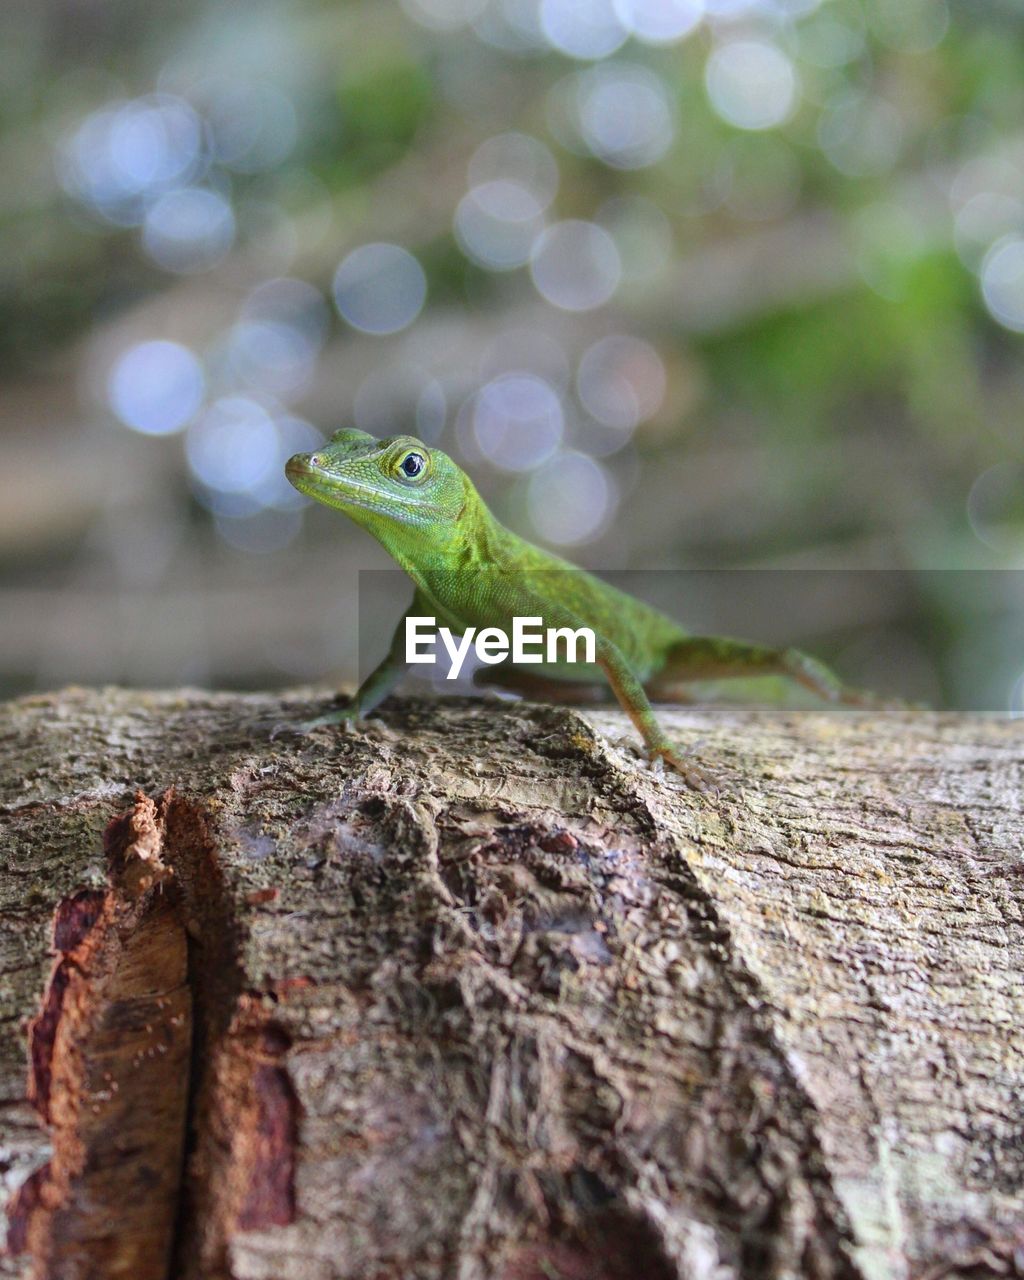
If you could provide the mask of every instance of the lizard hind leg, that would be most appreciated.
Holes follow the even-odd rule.
[[[795,648],[777,649],[724,638],[692,636],[681,639],[669,649],[665,662],[649,686],[653,697],[675,695],[679,684],[685,682],[774,675],[784,676],[806,688],[825,701],[856,705],[870,705],[874,700],[871,695],[848,687],[822,662]]]
[[[825,700],[852,706],[898,711],[911,709],[909,703],[845,684],[827,666],[816,659],[797,649],[786,649],[782,654],[785,663],[784,673]]]

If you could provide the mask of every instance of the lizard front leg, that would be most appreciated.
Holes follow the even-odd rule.
[[[418,594],[395,628],[387,654],[361,684],[351,699],[344,705],[306,721],[276,726],[273,736],[284,731],[303,734],[320,727],[357,722],[366,718],[389,696],[406,671],[405,644],[406,618],[411,615],[418,616],[430,611],[425,599]]]
[[[662,760],[680,774],[692,788],[702,791],[718,788],[714,777],[672,743],[657,720],[643,686],[618,648],[609,641],[598,640],[596,658],[620,704],[640,734],[650,758],[655,761]]]

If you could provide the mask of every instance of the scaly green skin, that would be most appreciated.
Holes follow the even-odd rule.
[[[295,455],[287,464],[287,477],[298,490],[344,513],[371,532],[412,579],[417,589],[408,614],[433,617],[459,635],[470,627],[498,627],[509,634],[514,616],[540,616],[545,627],[589,627],[595,632],[598,672],[565,663],[552,671],[556,679],[579,679],[602,673],[639,732],[651,758],[671,764],[694,788],[705,789],[709,780],[699,766],[671,743],[655,718],[648,696],[675,696],[685,681],[783,673],[830,701],[863,702],[866,696],[847,689],[826,667],[796,649],[775,650],[725,638],[692,636],[660,612],[515,535],[496,521],[461,468],[445,454],[405,435],[381,440],[356,430],[341,430],[317,453]],[[319,723],[364,717],[389,694],[404,670],[404,617],[397,627],[388,655],[358,690],[350,706]],[[516,684],[511,671],[502,666],[502,683]]]

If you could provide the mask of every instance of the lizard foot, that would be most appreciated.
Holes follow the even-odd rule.
[[[662,774],[666,764],[682,777],[688,786],[697,792],[720,794],[723,788],[720,778],[698,762],[695,756],[699,743],[685,751],[676,748],[669,743],[664,743],[648,748],[646,754],[652,769],[657,774]]]
[[[359,718],[354,708],[342,707],[307,720],[275,723],[271,729],[270,736],[271,740],[286,734],[305,736],[319,728],[336,725],[347,729],[353,726]]]

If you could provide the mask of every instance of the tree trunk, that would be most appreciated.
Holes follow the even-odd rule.
[[[9,1220],[0,1276],[206,1280],[705,1280],[1024,1276],[1023,736],[1019,722],[977,717],[664,708],[665,723],[721,771],[723,792],[700,796],[637,761],[621,714],[481,701],[392,701],[370,726],[270,738],[268,725],[312,713],[300,697],[69,691],[0,708],[0,958],[5,1035],[0,1055],[0,1164]]]

